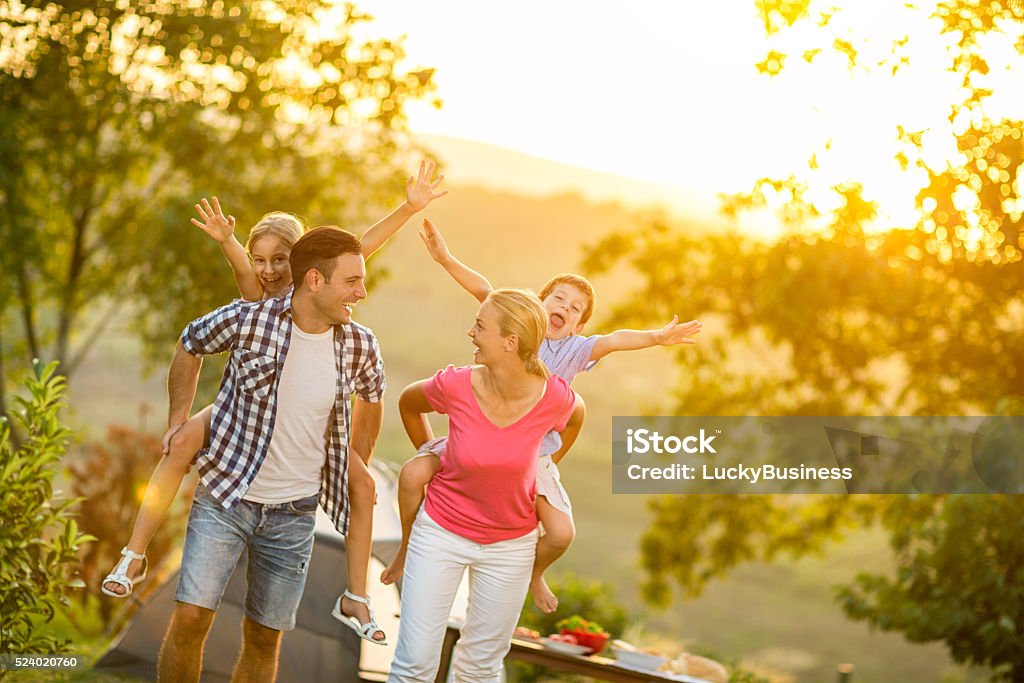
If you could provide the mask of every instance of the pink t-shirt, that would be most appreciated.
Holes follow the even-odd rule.
[[[536,528],[535,495],[536,467],[540,445],[545,434],[550,430],[563,431],[572,414],[576,396],[564,380],[554,375],[549,376],[543,397],[529,412],[513,424],[503,428],[496,427],[480,409],[471,385],[471,367],[448,367],[438,372],[424,387],[424,395],[435,411],[449,416],[449,432],[446,453],[427,490],[425,512],[439,525],[455,534],[478,543],[487,544],[522,537]]]

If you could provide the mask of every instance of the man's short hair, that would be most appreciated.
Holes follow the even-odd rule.
[[[343,254],[350,253],[358,255],[362,253],[360,240],[352,233],[336,226],[320,226],[306,232],[294,245],[290,253],[289,261],[294,285],[296,290],[303,286],[306,274],[311,269],[317,270],[329,281],[336,264],[336,258]]]

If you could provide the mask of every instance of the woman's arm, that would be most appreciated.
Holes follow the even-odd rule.
[[[462,287],[482,303],[493,289],[490,283],[484,276],[465,265],[451,254],[440,232],[428,218],[423,220],[423,230],[419,233],[432,258],[443,267],[456,281]]]
[[[698,321],[690,321],[686,323],[678,323],[678,316],[674,316],[672,320],[663,328],[655,330],[618,330],[614,332],[600,337],[595,343],[590,357],[590,361],[596,361],[615,351],[637,350],[660,345],[695,344],[696,340],[689,338],[701,332],[702,324]]]
[[[224,216],[217,197],[213,196],[212,207],[205,197],[195,207],[203,221],[192,218],[191,222],[201,229],[218,243],[232,270],[235,281],[242,298],[248,301],[258,301],[263,298],[264,293],[245,250],[234,236],[235,218],[231,216]]]
[[[435,169],[434,161],[429,162],[421,162],[418,175],[415,179],[410,176],[406,183],[406,201],[396,209],[368,229],[360,238],[364,257],[368,259],[372,254],[380,248],[416,213],[422,210],[432,201],[447,194],[447,190],[434,192],[444,178],[443,174],[433,181],[432,177]]]
[[[576,393],[576,401],[573,414],[568,421],[565,429],[561,433],[562,444],[558,451],[551,455],[553,462],[558,464],[574,444],[580,434],[585,418],[586,409],[584,401],[580,395]]]
[[[398,406],[403,425],[413,445],[417,450],[422,444],[434,438],[427,418],[427,414],[435,411],[427,400],[423,389],[429,380],[420,380],[409,385],[404,389],[400,397]]]

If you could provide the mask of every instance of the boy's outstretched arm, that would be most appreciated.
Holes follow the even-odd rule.
[[[445,177],[440,175],[436,180],[432,180],[435,168],[434,161],[421,161],[417,178],[410,176],[406,183],[406,201],[392,212],[368,229],[360,238],[364,257],[368,258],[381,247],[416,213],[422,210],[432,201],[447,194],[448,190],[435,191]]]
[[[257,301],[262,299],[264,292],[254,271],[244,248],[234,236],[235,218],[231,216],[224,217],[218,198],[214,195],[211,205],[204,196],[194,207],[202,219],[191,218],[191,222],[201,229],[218,243],[232,270],[236,285],[243,299],[247,301]]]
[[[679,344],[695,344],[696,340],[690,338],[700,332],[703,324],[696,320],[678,324],[678,316],[674,316],[672,320],[665,327],[655,330],[618,330],[614,332],[600,337],[595,343],[590,357],[590,361],[596,361],[615,351],[636,350],[660,345],[665,346]]]
[[[453,256],[450,252],[440,232],[428,218],[423,220],[423,229],[419,234],[432,258],[443,267],[456,281],[462,287],[482,303],[493,289],[489,281],[481,274],[468,267]]]
[[[398,406],[403,425],[413,445],[416,450],[425,443],[433,438],[432,430],[426,415],[435,411],[427,400],[423,390],[429,380],[422,380],[406,386],[400,397]]]

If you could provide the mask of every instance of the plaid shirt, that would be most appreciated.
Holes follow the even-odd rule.
[[[285,296],[255,302],[235,301],[188,324],[180,336],[184,349],[192,355],[208,355],[227,351],[231,352],[213,409],[209,449],[200,453],[197,462],[201,480],[214,498],[228,509],[241,500],[255,477],[267,453],[276,417],[278,383],[287,355],[292,326],[290,290]],[[383,362],[377,340],[369,329],[355,323],[334,326],[336,361],[337,393],[326,441],[326,457],[321,478],[320,503],[342,534],[347,534],[349,519],[347,478],[352,391],[368,402],[380,402],[385,388]]]

